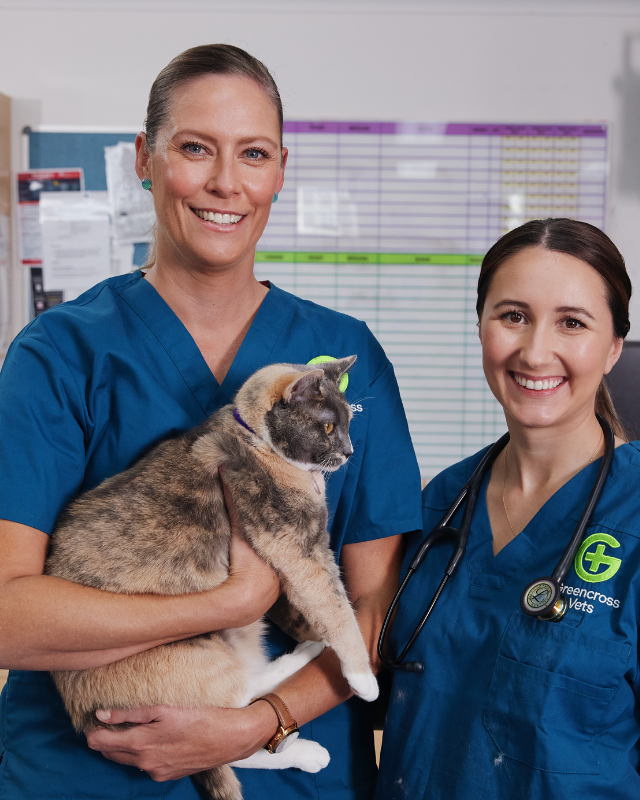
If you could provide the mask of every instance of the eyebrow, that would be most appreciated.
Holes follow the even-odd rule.
[[[556,308],[556,312],[563,313],[582,314],[590,319],[595,321],[591,313],[582,307],[562,306]]]
[[[262,135],[252,136],[244,137],[239,140],[239,144],[248,144],[260,142],[268,142],[276,149],[280,146],[268,136]],[[213,141],[215,137],[200,131],[185,129],[187,130],[178,130],[173,136],[191,136],[205,140]]]
[[[592,314],[583,307],[565,306],[560,306],[555,308],[555,313],[561,313],[580,314],[585,316],[592,320],[595,320]],[[531,307],[526,302],[515,300],[506,299],[501,301],[494,306],[494,309],[498,309],[505,306],[515,306],[527,310]]]

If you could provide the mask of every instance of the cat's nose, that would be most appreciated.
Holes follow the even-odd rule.
[[[354,453],[353,448],[350,439],[349,439],[344,443],[343,448],[343,454],[344,454],[346,458],[348,458]]]

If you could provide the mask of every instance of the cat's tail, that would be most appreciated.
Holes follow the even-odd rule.
[[[226,765],[195,774],[192,777],[195,782],[205,790],[208,800],[243,800],[241,785],[233,770],[230,766]]]

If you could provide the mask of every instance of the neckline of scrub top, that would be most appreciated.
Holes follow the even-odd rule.
[[[503,547],[498,554],[493,555],[493,536],[488,512],[487,495],[490,472],[484,478],[474,515],[472,525],[473,535],[469,540],[467,551],[467,563],[470,583],[499,591],[527,563],[544,543],[544,538],[550,526],[544,524],[545,519],[552,519],[554,528],[560,527],[567,537],[562,543],[563,551],[575,528],[574,517],[579,516],[593,486],[602,459],[598,459],[591,464],[587,465],[556,491],[540,508],[522,531]],[[610,475],[616,470],[615,460],[619,450],[627,445],[616,448]]]
[[[195,341],[180,319],[152,285],[137,271],[133,280],[118,288],[119,294],[147,326],[165,350],[206,416],[230,401],[233,395],[248,376],[269,362],[271,354],[287,321],[293,312],[295,298],[271,284],[269,289],[258,310],[223,381],[219,384],[206,362]]]

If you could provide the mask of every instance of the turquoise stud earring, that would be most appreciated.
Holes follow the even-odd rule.
[[[143,189],[148,190],[150,190],[152,185],[150,180],[146,178],[142,180],[141,184]]]
[[[278,193],[274,193],[273,197],[272,202],[273,203],[277,202],[278,198]]]

